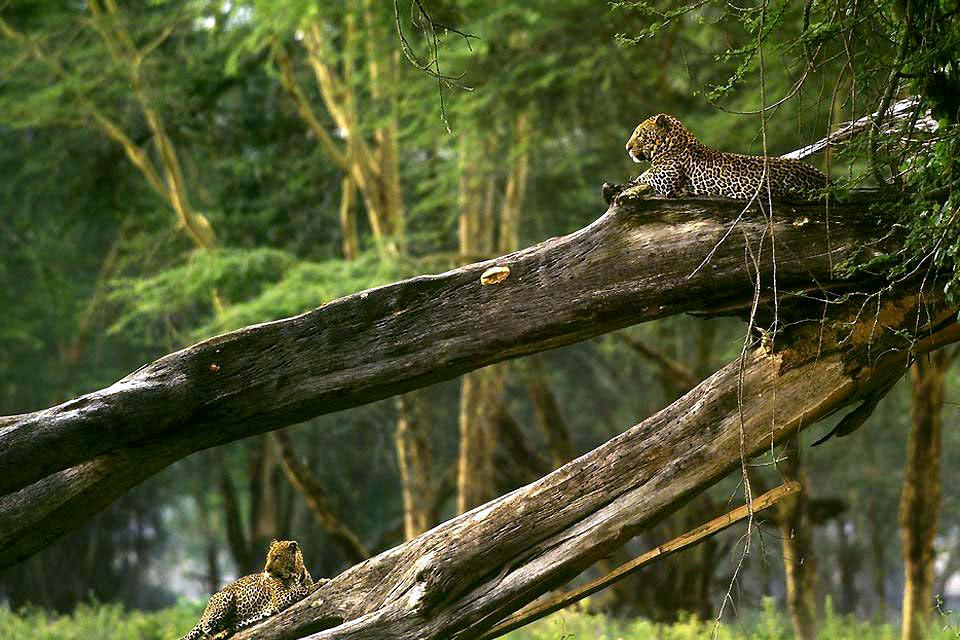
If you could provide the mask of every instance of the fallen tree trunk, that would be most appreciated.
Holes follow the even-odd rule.
[[[237,635],[237,640],[280,640],[307,636],[313,640],[389,640],[476,639],[512,612],[571,579],[598,559],[662,518],[754,456],[849,403],[867,397],[903,374],[914,357],[960,338],[955,308],[939,308],[912,291],[880,301],[866,319],[860,299],[827,311],[823,320],[797,324],[778,339],[779,350],[756,349],[723,368],[666,409],[541,479],[441,525],[415,539],[349,569],[306,600],[262,624]]]
[[[770,225],[757,213],[747,216],[712,256],[709,265],[696,271],[712,248],[720,242],[742,210],[742,203],[731,201],[655,200],[636,204],[632,210],[612,209],[585,229],[494,260],[473,264],[435,276],[422,276],[348,296],[299,316],[249,327],[205,341],[151,363],[109,387],[46,410],[2,419],[0,433],[0,494],[6,494],[54,473],[124,446],[184,429],[218,431],[216,437],[202,439],[201,446],[210,447],[448,379],[492,363],[574,342],[635,323],[684,312],[743,306],[753,295],[753,282],[745,276],[744,241],[756,243],[764,234],[775,234],[777,245],[777,278],[781,290],[833,285],[829,267],[883,232],[863,205],[833,206],[828,240],[822,204],[782,206]],[[480,275],[493,265],[509,267],[510,275],[501,284],[482,286]],[[762,268],[769,283],[772,265],[767,254]]]
[[[112,386],[49,409],[0,420],[0,568],[17,562],[76,526],[147,477],[192,452],[291,424],[317,415],[367,403],[456,376],[491,363],[578,341],[627,325],[683,312],[718,313],[745,308],[754,296],[754,269],[764,284],[761,296],[770,295],[774,269],[770,251],[755,249],[775,239],[778,292],[849,289],[853,283],[832,278],[833,265],[857,252],[889,248],[895,244],[865,204],[832,205],[827,226],[822,204],[779,205],[771,216],[743,209],[743,203],[724,200],[653,200],[613,209],[582,230],[506,256],[432,276],[423,276],[348,296],[297,317],[256,325],[208,340],[150,363]],[[497,284],[483,285],[480,276],[492,266],[508,267],[509,275]]]

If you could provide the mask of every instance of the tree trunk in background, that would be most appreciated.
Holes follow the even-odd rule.
[[[405,539],[409,540],[430,529],[434,525],[433,517],[435,494],[433,483],[432,453],[430,443],[430,428],[429,413],[423,390],[406,394],[397,398],[397,421],[395,440],[402,483],[402,489],[404,532]]]
[[[519,229],[521,214],[524,204],[529,166],[529,132],[526,112],[521,112],[518,116],[515,125],[513,139],[513,154],[505,188],[503,205],[500,218],[499,236],[497,246],[499,253],[508,253],[516,250],[519,246]]]
[[[547,458],[531,445],[520,426],[511,414],[505,405],[501,404],[496,416],[497,436],[497,442],[513,470],[513,476],[516,481],[514,487],[531,482],[549,473],[553,468]]]
[[[473,260],[482,255],[486,257],[493,253],[495,233],[494,204],[493,200],[495,184],[492,167],[489,162],[490,150],[487,142],[468,134],[462,134],[459,146],[458,224],[459,230],[459,253]]]
[[[271,452],[267,435],[249,439],[247,448],[248,466],[246,475],[249,499],[248,518],[241,507],[237,489],[222,451],[216,450],[214,460],[218,470],[223,502],[223,513],[230,551],[238,570],[242,574],[252,573],[260,569],[270,539],[278,535],[277,522],[279,492],[275,478],[276,462]]]
[[[880,521],[877,510],[876,499],[871,497],[868,501],[867,507],[868,519],[868,532],[870,544],[874,595],[876,603],[875,609],[877,621],[885,621],[887,616],[886,585],[886,543],[884,539],[884,535],[886,524]]]
[[[252,568],[254,564],[250,547],[247,539],[246,530],[237,495],[235,486],[221,450],[217,449],[214,454],[220,477],[221,492],[223,504],[223,512],[228,543],[234,562],[241,573],[245,573]]]
[[[495,497],[493,461],[497,408],[501,402],[505,384],[505,365],[494,365],[463,376],[461,386],[459,425],[460,442],[458,462],[457,491],[458,495],[457,510],[462,513]]]
[[[215,478],[216,464],[211,464],[216,456],[215,450],[202,453],[204,459],[198,474],[199,479],[194,488],[194,499],[197,506],[202,538],[206,541],[205,550],[205,572],[202,582],[206,593],[214,593],[221,587],[221,571],[219,559],[220,539],[214,534],[213,525],[213,517],[207,500],[211,487],[215,486]]]
[[[356,186],[353,178],[345,174],[341,182],[341,200],[339,212],[339,217],[342,236],[342,248],[344,259],[348,261],[354,260],[359,256],[360,245],[356,222]]]
[[[277,505],[278,493],[274,475],[278,462],[271,447],[269,433],[250,439],[250,474],[249,478],[250,498],[250,534],[248,538],[254,565],[260,565],[272,539],[279,535],[277,528]]]
[[[698,322],[698,329],[695,364],[692,370],[697,382],[711,375],[713,368],[713,359],[716,340],[716,325],[714,320],[706,319]]]
[[[802,484],[803,491],[781,500],[777,506],[777,518],[782,542],[786,581],[786,596],[795,636],[799,640],[813,640],[816,636],[816,570],[813,541],[813,526],[808,517],[809,483],[802,463],[798,438],[794,437],[786,442],[783,449],[783,459],[777,464],[785,482],[796,480]]]
[[[521,213],[523,208],[528,164],[526,115],[522,114],[518,117],[500,215],[496,216],[496,166],[494,160],[498,151],[493,141],[463,134],[460,141],[459,224],[459,252],[467,259],[515,251],[518,247],[518,232]],[[508,365],[500,364],[467,374],[462,379],[459,420],[460,443],[457,482],[458,495],[457,510],[461,513],[494,497],[494,454],[499,414],[506,385]]]
[[[457,473],[457,512],[462,513],[494,497],[493,469],[495,413],[502,401],[501,394],[504,384],[503,375],[505,365],[496,365],[463,375],[461,383],[459,421],[459,449]],[[459,225],[459,253],[468,259],[491,254],[494,248],[495,227],[493,216],[494,177],[489,162],[489,153],[486,142],[464,133],[460,142]]]
[[[570,433],[559,407],[557,400],[550,387],[540,357],[532,357],[529,363],[530,376],[528,386],[529,393],[532,403],[537,425],[544,436],[552,462],[552,468],[558,468],[574,457],[574,449]]]
[[[405,215],[398,167],[399,147],[396,97],[393,92],[399,67],[399,51],[384,46],[389,27],[373,9],[372,3],[366,0],[360,10],[352,1],[341,25],[331,25],[315,20],[304,25],[302,42],[326,110],[346,139],[346,145],[334,141],[321,122],[296,76],[289,55],[279,43],[274,43],[274,52],[285,88],[297,106],[298,112],[332,162],[351,180],[349,186],[345,181],[341,205],[341,227],[344,237],[344,252],[348,258],[357,246],[349,243],[355,231],[351,208],[354,187],[364,201],[373,238],[382,252],[391,257],[405,253]],[[358,12],[371,36],[367,38],[368,60],[365,86],[358,89],[368,91],[372,100],[362,114],[357,105],[358,86],[355,80],[355,51],[359,44],[356,27]],[[342,56],[335,55],[327,39],[331,27],[343,33]],[[373,129],[373,141],[365,139],[364,132]]]
[[[944,380],[951,358],[945,351],[939,351],[917,360],[911,369],[912,388],[911,395],[911,427],[901,496],[899,517],[904,557],[904,584],[902,614],[902,640],[920,640],[929,634],[933,604],[934,541],[941,499],[940,465],[941,461],[941,412],[944,396]]]
[[[841,516],[836,519],[835,523],[837,531],[838,549],[839,556],[837,560],[840,580],[840,601],[836,610],[842,614],[855,614],[859,600],[856,583],[857,576],[862,565],[861,558],[855,545],[851,543],[850,536],[846,529],[847,519]]]

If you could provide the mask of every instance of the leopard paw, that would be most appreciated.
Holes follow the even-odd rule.
[[[641,199],[653,191],[649,184],[639,183],[630,186],[619,192],[613,199],[612,206],[620,206],[632,200]]]
[[[608,206],[612,204],[617,195],[618,195],[630,185],[624,184],[620,184],[605,182],[602,186],[602,195],[605,202]]]

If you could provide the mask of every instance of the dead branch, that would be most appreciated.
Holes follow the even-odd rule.
[[[492,363],[575,342],[632,324],[683,312],[722,313],[742,309],[752,298],[754,288],[742,256],[773,228],[777,239],[777,283],[782,296],[800,292],[842,291],[864,283],[831,279],[831,264],[857,252],[894,248],[896,241],[864,204],[832,205],[829,246],[822,204],[781,205],[769,221],[759,212],[742,213],[742,203],[722,200],[654,200],[612,209],[583,230],[514,253],[433,276],[422,276],[348,296],[296,317],[248,327],[200,343],[151,363],[111,386],[49,409],[0,419],[0,562],[0,567],[15,563],[79,524],[150,475],[193,452],[439,382]],[[493,285],[481,284],[481,274],[494,265],[510,269],[507,278]],[[767,253],[759,258],[761,282],[772,283],[772,261]],[[727,233],[739,217],[737,234]],[[707,267],[697,269],[712,250]]]
[[[473,640],[482,636],[508,615],[573,578],[592,563],[668,515],[741,464],[741,449],[749,457],[771,450],[771,446],[903,375],[913,358],[960,339],[954,308],[941,306],[933,299],[919,301],[915,292],[890,297],[880,305],[877,330],[849,333],[841,329],[860,315],[858,302],[832,309],[822,336],[817,322],[802,323],[784,332],[782,343],[789,345],[772,354],[760,349],[748,352],[743,363],[735,360],[662,411],[538,481],[496,499],[341,574],[309,598],[268,621],[238,635],[236,639],[387,640]],[[930,311],[930,321],[917,331],[917,314]],[[913,337],[905,344],[904,331]]]
[[[795,159],[801,159],[842,143],[869,131],[874,127],[878,127],[881,133],[888,134],[896,132],[903,122],[913,116],[919,101],[918,97],[910,97],[896,102],[890,106],[882,117],[876,112],[844,124],[834,132],[825,138],[807,146],[784,155],[781,157]],[[938,127],[937,121],[927,111],[914,122],[913,130],[924,133],[933,133]]]
[[[664,558],[693,546],[772,506],[786,496],[801,491],[801,485],[796,482],[790,482],[765,493],[743,505],[671,540],[618,567],[614,570],[581,586],[518,612],[483,635],[481,640],[492,640],[547,616],[602,590],[657,560]]]

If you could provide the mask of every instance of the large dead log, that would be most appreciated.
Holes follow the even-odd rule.
[[[779,292],[848,288],[852,283],[832,278],[833,266],[856,252],[891,246],[886,229],[863,204],[831,205],[827,226],[823,204],[781,205],[769,216],[726,200],[650,200],[611,210],[583,230],[499,258],[432,276],[423,276],[348,296],[296,317],[249,327],[208,340],[153,362],[111,386],[47,410],[0,419],[0,496],[0,558],[0,567],[19,561],[86,519],[150,475],[190,453],[331,412],[406,392],[495,362],[578,341],[634,323],[682,312],[716,313],[744,308],[754,297],[753,271],[759,269],[762,297],[770,294],[773,277],[772,245],[776,247],[776,280]],[[509,276],[498,284],[482,285],[481,274],[494,265],[510,268]]]
[[[635,323],[687,311],[702,311],[741,305],[753,295],[753,285],[745,270],[745,240],[756,244],[765,233],[776,238],[778,283],[782,290],[834,284],[829,267],[882,233],[873,215],[860,205],[832,206],[828,238],[822,205],[781,206],[770,224],[757,212],[745,217],[702,269],[696,270],[742,211],[742,202],[655,200],[637,204],[633,210],[613,209],[585,229],[490,261],[473,264],[439,275],[418,277],[344,297],[300,316],[249,327],[205,341],[150,363],[113,385],[49,409],[3,419],[0,434],[0,495],[19,489],[50,474],[130,444],[186,429],[218,432],[214,438],[203,438],[202,447],[220,444],[441,381],[494,362],[567,344]],[[479,275],[494,264],[510,268],[509,277],[498,285],[482,286]],[[764,271],[770,270],[769,253],[765,253]]]
[[[314,595],[274,618],[235,637],[239,640],[281,640],[308,636],[314,640],[417,640],[477,638],[510,613],[565,582],[639,532],[652,525],[740,465],[744,457],[752,457],[851,402],[888,387],[917,356],[960,338],[955,308],[936,308],[914,291],[884,298],[864,318],[861,299],[827,312],[825,320],[799,324],[781,335],[779,350],[755,349],[723,368],[666,409],[543,478],[439,526],[417,538],[354,567],[332,580]]]

